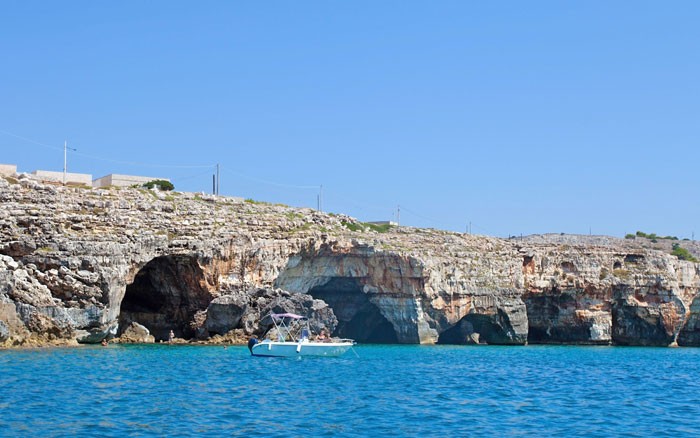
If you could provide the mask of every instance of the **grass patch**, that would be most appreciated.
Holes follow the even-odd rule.
[[[355,223],[344,221],[342,221],[341,224],[351,231],[357,232],[358,231],[364,231],[364,228],[361,223]]]
[[[154,199],[158,199],[158,197],[156,193],[154,191],[140,188],[138,190],[141,194],[148,195],[152,196]]]
[[[292,233],[292,234],[304,231],[307,231],[312,228],[313,224],[314,223],[308,222],[306,223],[305,223],[301,226],[293,229],[289,232]]]
[[[366,225],[372,230],[379,233],[385,233],[389,231],[393,226],[390,224],[372,224],[368,223],[364,225]]]
[[[629,279],[630,275],[630,273],[628,270],[624,269],[614,269],[613,272],[614,275],[619,278],[624,279]]]
[[[374,231],[378,233],[385,233],[389,231],[394,226],[390,224],[377,224],[358,222],[357,223],[353,222],[341,221],[341,224],[351,231],[359,232],[363,232],[369,230]]]
[[[285,213],[285,217],[290,220],[301,219],[304,217],[302,214],[292,211]]]
[[[247,198],[243,201],[246,203],[256,205],[268,205],[268,203],[262,201],[258,201],[251,198]]]

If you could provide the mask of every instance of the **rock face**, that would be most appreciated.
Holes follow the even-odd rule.
[[[561,343],[700,346],[700,265],[680,260],[644,242],[593,236],[536,236],[512,240],[402,227],[379,234],[348,217],[197,194],[156,192],[136,189],[89,189],[44,185],[23,174],[11,180],[0,179],[0,272],[0,344],[8,346],[71,342],[96,342],[126,333],[135,323],[147,329],[155,341],[166,340],[170,330],[183,339],[261,336],[271,327],[264,317],[269,311],[299,313],[310,318],[313,330],[327,329],[340,336],[367,343],[403,343],[498,344]]]
[[[7,325],[2,321],[0,319],[0,342],[4,343],[5,342],[9,339],[10,335],[9,329]]]
[[[666,346],[677,341],[685,323],[695,320],[697,312],[690,307],[698,292],[700,273],[697,264],[678,260],[674,256],[642,248],[625,248],[628,243],[620,241],[606,246],[569,246],[529,245],[521,248],[526,291],[524,295],[530,327],[528,339],[533,343],[577,343]]]

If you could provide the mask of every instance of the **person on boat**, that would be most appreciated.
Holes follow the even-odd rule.
[[[330,339],[327,335],[325,329],[322,329],[316,339],[319,342],[329,342],[330,340]]]

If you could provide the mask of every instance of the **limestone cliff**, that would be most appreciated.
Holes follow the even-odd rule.
[[[0,179],[0,340],[5,346],[71,342],[95,342],[118,335],[134,322],[145,327],[158,342],[172,329],[178,338],[192,339],[223,335],[226,329],[244,336],[265,332],[259,321],[265,312],[276,309],[294,310],[315,318],[316,326],[330,328],[338,336],[354,338],[360,342],[489,344],[560,343],[591,343],[637,345],[700,345],[700,267],[638,242],[609,238],[541,236],[510,240],[397,226],[384,233],[375,232],[349,217],[199,194],[158,192],[134,189],[88,189],[43,185],[24,174],[16,178]]]

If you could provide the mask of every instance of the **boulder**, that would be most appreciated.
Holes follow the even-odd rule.
[[[155,339],[148,329],[142,325],[135,322],[132,322],[124,331],[118,340],[122,343],[154,343]]]
[[[207,309],[205,326],[209,333],[222,335],[238,327],[242,317],[247,309],[248,305],[245,297],[234,295],[226,295],[215,299],[210,303]]]
[[[322,329],[326,329],[330,334],[334,331],[338,323],[338,320],[335,315],[332,308],[325,302],[319,299],[314,299],[311,295],[298,293],[292,293],[279,289],[263,289],[265,292],[274,297],[267,306],[263,307],[260,315],[259,330],[268,331],[273,325],[271,319],[265,317],[271,313],[293,313],[308,318],[310,327],[313,333],[319,333]]]

